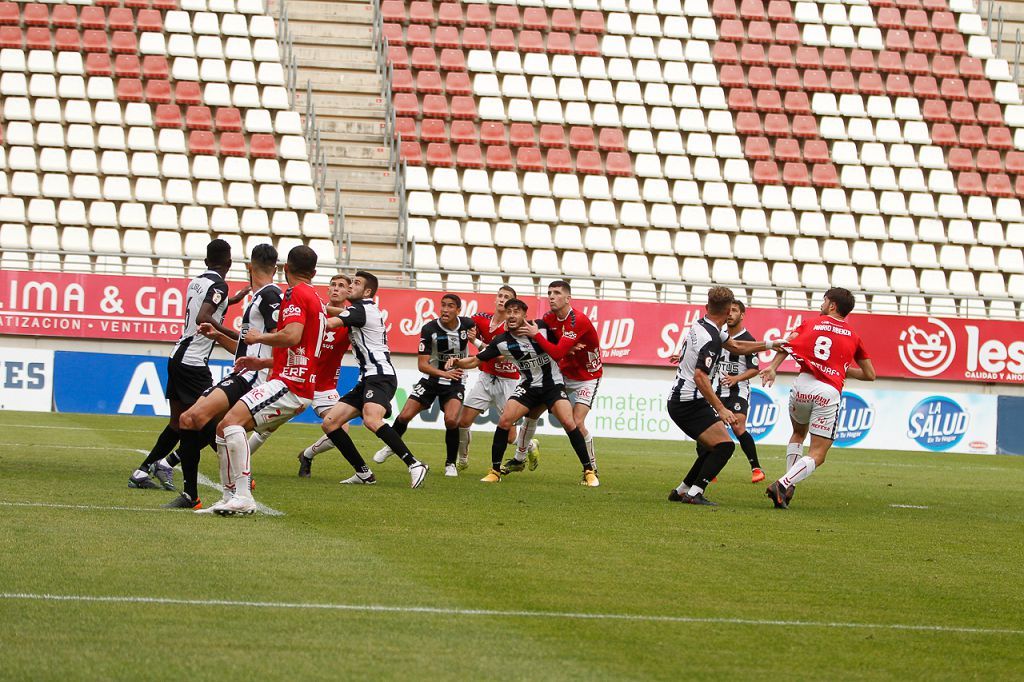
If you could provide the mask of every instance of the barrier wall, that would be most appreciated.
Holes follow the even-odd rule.
[[[186,280],[85,274],[0,271],[0,334],[154,341],[174,341],[180,333]],[[880,377],[991,383],[1024,383],[1024,322],[866,314],[855,314],[849,319],[865,340]],[[664,365],[688,327],[704,313],[702,307],[692,305],[575,299],[574,305],[596,321],[606,364]],[[391,349],[398,353],[416,353],[420,325],[437,316],[440,293],[404,289],[382,291],[379,298],[389,324]],[[779,338],[813,312],[750,308],[746,320],[747,328],[758,338]],[[493,309],[493,295],[460,294],[465,300],[463,315]],[[544,299],[530,298],[531,312],[539,316],[549,309]],[[228,323],[239,329],[242,304],[229,309]],[[787,361],[781,371],[795,371],[795,364]],[[773,353],[764,353],[761,360],[769,360]]]
[[[843,396],[840,429],[836,443],[838,447],[974,453],[1021,452],[1020,418],[1024,401],[989,395],[949,393],[939,395],[920,391],[873,390],[870,385],[851,382]],[[152,356],[0,348],[0,409],[159,416],[170,414],[163,391],[166,384],[166,359]],[[589,422],[595,436],[664,440],[685,440],[666,413],[666,397],[673,380],[673,369],[666,366],[664,380],[638,380],[608,377],[602,380]],[[748,428],[756,440],[768,444],[786,444],[789,434],[787,407],[789,378],[781,377],[778,384],[768,389],[756,388],[752,391]],[[420,373],[400,368],[396,415]],[[438,407],[432,406],[415,426],[443,429]],[[347,391],[358,379],[355,367],[344,366],[338,390]],[[211,368],[215,381],[229,371],[229,361],[212,361]],[[538,431],[557,435],[561,428],[546,415]],[[297,420],[308,424],[318,421],[309,410]],[[496,414],[481,415],[479,423],[496,423]]]

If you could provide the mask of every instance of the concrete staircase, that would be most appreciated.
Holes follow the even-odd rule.
[[[340,184],[346,238],[351,240],[351,267],[398,268],[402,266],[402,251],[398,244],[398,202],[395,192],[395,178],[389,167],[390,145],[385,139],[385,103],[381,96],[381,80],[376,72],[377,56],[371,41],[373,8],[369,0],[277,0],[286,3],[298,69],[296,109],[305,114],[308,81],[311,85],[313,101],[327,158],[327,187],[324,211],[334,213],[334,181]],[[387,278],[390,284],[401,283],[396,276]],[[274,15],[279,17],[279,4],[271,8]]]

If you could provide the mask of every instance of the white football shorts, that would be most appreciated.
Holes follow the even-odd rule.
[[[279,379],[273,379],[253,389],[243,396],[241,400],[248,408],[253,417],[256,430],[262,432],[272,432],[280,426],[302,412],[311,403],[310,399],[298,397]]]
[[[586,380],[580,380],[566,379],[565,384],[566,390],[574,404],[582,404],[588,407],[591,407],[596,396],[600,382],[600,378]]]
[[[478,371],[476,380],[467,395],[463,403],[465,407],[481,412],[485,411],[492,406],[499,412],[504,408],[505,404],[519,383],[519,379],[505,378]]]
[[[330,409],[340,401],[340,396],[336,389],[328,391],[321,391],[315,392],[311,405],[312,409],[321,420]]]
[[[840,392],[834,387],[819,380],[809,373],[800,373],[792,386],[789,402],[789,410],[792,420],[800,424],[808,425],[808,431],[813,435],[835,440],[838,426],[838,414],[841,398]]]

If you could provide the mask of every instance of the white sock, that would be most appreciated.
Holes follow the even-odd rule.
[[[311,460],[318,454],[326,451],[334,447],[333,443],[325,434],[313,444],[305,449],[302,454],[306,458]]]
[[[687,494],[692,497],[703,493],[704,489],[696,485],[692,485],[689,489]]]
[[[162,467],[169,467],[173,468],[173,465],[172,465],[168,462],[166,457],[159,460],[157,464]]]
[[[789,469],[784,477],[779,480],[787,488],[809,477],[814,471],[816,467],[814,460],[809,456],[803,456]]]
[[[588,433],[585,439],[586,448],[588,453],[591,465],[591,469],[595,471],[597,470],[596,455],[594,447],[594,439],[592,434]]]
[[[220,481],[222,488],[222,501],[228,501],[234,494],[234,486],[231,480],[229,459],[227,453],[225,441],[221,436],[216,436],[215,441],[219,461]]]
[[[232,425],[224,428],[224,437],[236,496],[252,499],[250,487],[250,454],[245,429],[240,426]]]
[[[794,443],[790,442],[787,446],[786,464],[787,470],[791,469],[796,462],[803,454],[803,447],[802,443]]]
[[[459,458],[464,459],[468,458],[469,447],[471,442],[471,428],[459,428],[459,445],[458,454]]]
[[[535,434],[537,427],[537,420],[526,417],[523,421],[522,427],[518,430],[516,441],[516,452],[514,456],[516,461],[525,461],[527,457],[529,444]]]
[[[248,444],[250,456],[266,443],[270,435],[269,433],[262,433],[254,430],[248,437]]]

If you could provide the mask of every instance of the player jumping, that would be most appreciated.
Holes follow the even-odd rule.
[[[733,291],[724,287],[714,287],[709,291],[705,317],[693,324],[686,333],[681,349],[670,359],[678,364],[676,379],[668,399],[668,412],[671,419],[685,434],[698,442],[698,455],[693,465],[680,484],[669,493],[668,500],[690,504],[715,506],[702,494],[732,456],[735,447],[724,426],[736,424],[736,415],[725,406],[713,389],[711,379],[715,373],[723,348],[738,355],[747,355],[771,348],[773,343],[732,340],[723,328],[734,300]]]
[[[793,431],[787,450],[787,473],[768,487],[766,493],[776,508],[786,509],[792,498],[795,485],[809,476],[822,465],[835,438],[838,427],[838,415],[843,387],[847,376],[866,381],[875,381],[876,373],[861,339],[845,320],[855,306],[855,298],[848,289],[833,287],[826,292],[820,309],[821,317],[806,320],[795,330],[796,336],[783,343],[769,367],[760,372],[764,383],[768,387],[774,382],[777,369],[788,355],[798,363],[800,371],[791,388],[789,408]],[[803,443],[809,431],[811,435],[809,455],[803,455]],[[855,362],[859,367],[850,367]]]
[[[503,356],[510,358],[518,367],[521,377],[521,382],[505,405],[492,441],[491,469],[481,481],[495,484],[501,480],[501,464],[508,442],[509,431],[515,422],[528,414],[535,419],[548,409],[563,426],[583,468],[581,485],[596,487],[600,485],[598,477],[592,466],[584,437],[572,418],[572,407],[567,397],[563,377],[557,363],[575,344],[575,340],[568,338],[562,339],[542,321],[526,322],[527,304],[519,299],[512,299],[505,303],[507,331],[494,339],[489,345],[474,357],[449,360],[448,366],[469,369],[479,366],[481,362]]]
[[[452,358],[465,358],[467,354],[467,345],[475,335],[476,324],[471,318],[460,316],[462,305],[461,297],[447,292],[442,296],[440,304],[440,317],[423,325],[418,352],[418,369],[424,375],[413,388],[408,399],[393,426],[395,432],[401,436],[406,432],[410,421],[424,410],[430,408],[436,400],[442,409],[445,427],[446,459],[444,476],[457,477],[456,459],[458,454],[460,434],[457,420],[464,398],[463,369],[446,369],[446,362]],[[386,445],[373,456],[375,462],[382,463],[393,454],[391,448]]]
[[[343,426],[356,417],[362,416],[364,425],[397,454],[408,467],[412,489],[421,486],[429,469],[427,465],[417,460],[393,427],[385,422],[391,411],[391,403],[397,389],[396,371],[391,362],[383,313],[372,298],[378,293],[378,279],[367,271],[357,271],[349,290],[349,306],[337,316],[328,320],[328,327],[334,329],[343,326],[349,329],[351,343],[360,368],[359,382],[324,416],[321,428],[355,470],[355,475],[341,482],[347,484],[375,484],[376,479]]]

